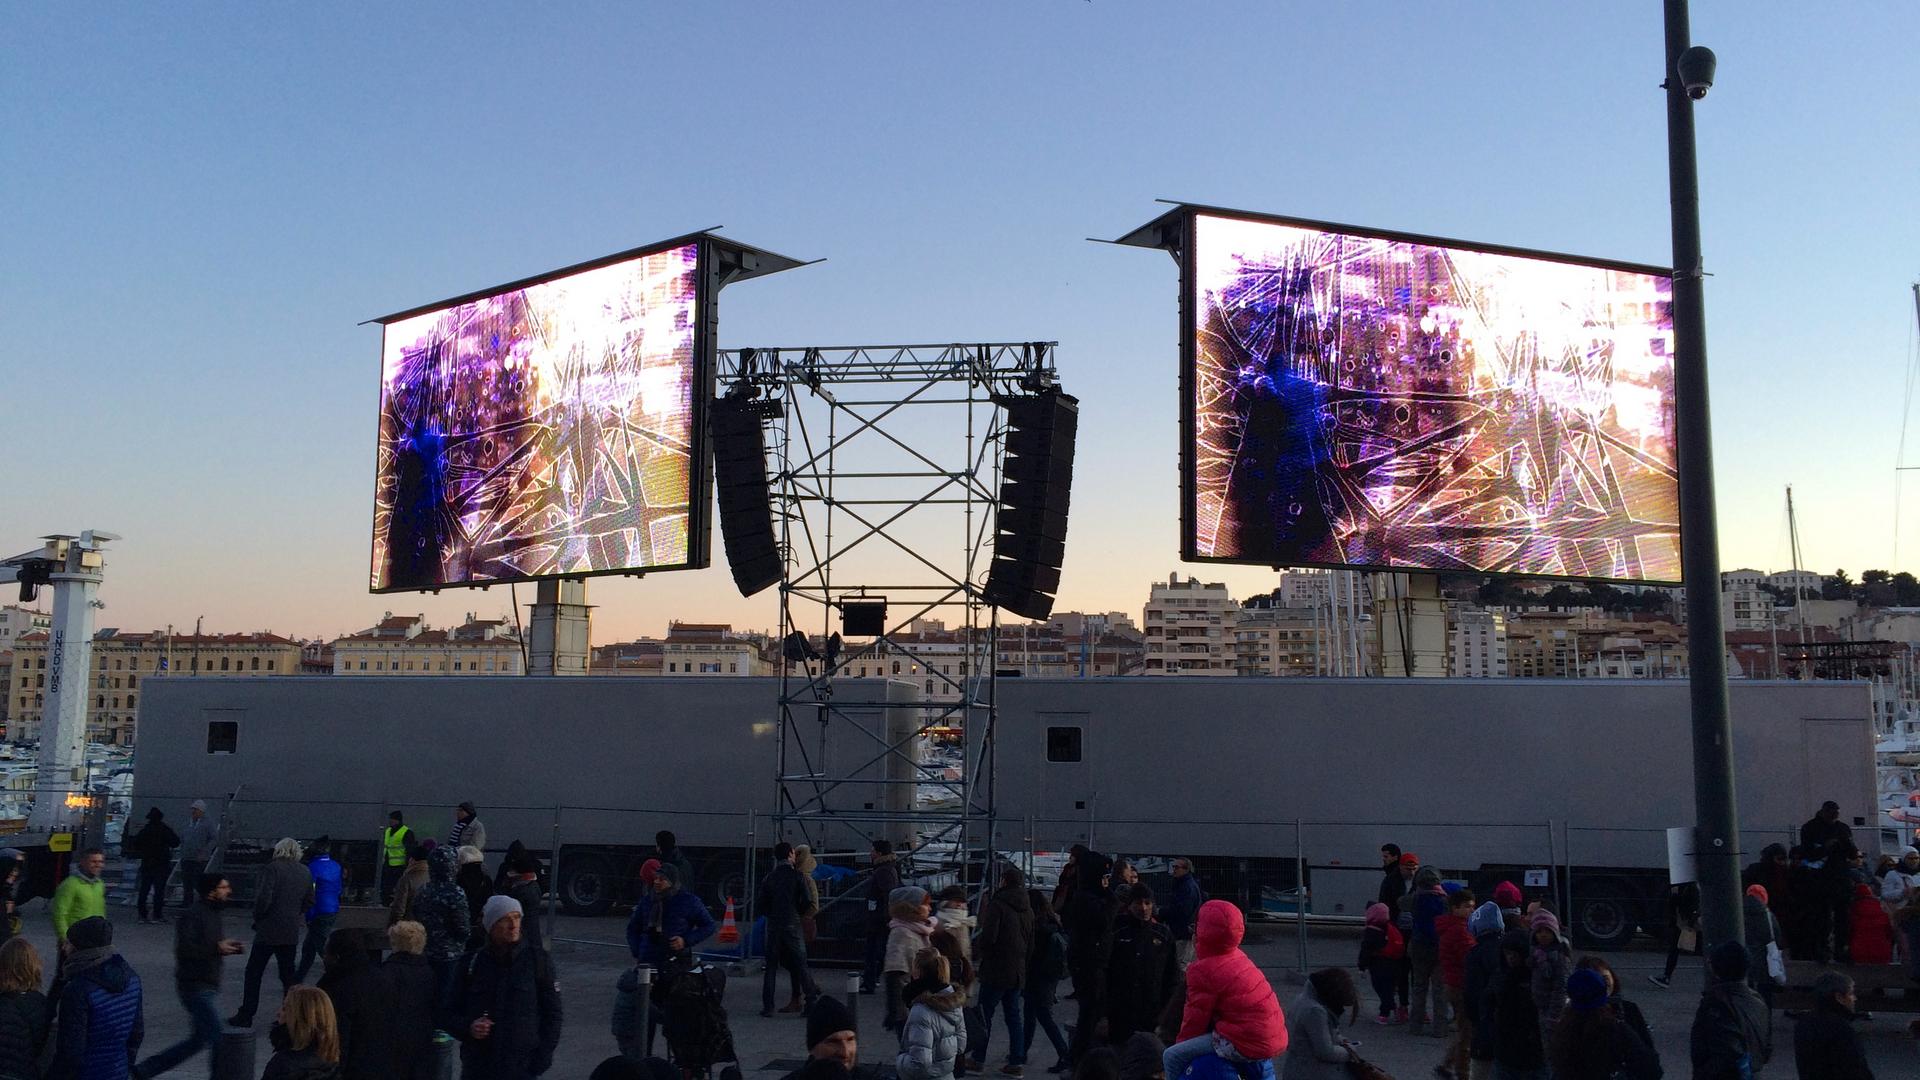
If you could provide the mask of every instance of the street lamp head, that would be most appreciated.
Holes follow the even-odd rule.
[[[1679,57],[1677,63],[1677,73],[1682,87],[1690,98],[1697,100],[1704,99],[1713,83],[1717,62],[1715,55],[1708,47],[1695,45],[1688,48]]]

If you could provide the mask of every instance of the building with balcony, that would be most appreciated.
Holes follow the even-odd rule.
[[[1224,583],[1203,583],[1189,576],[1184,582],[1174,573],[1165,583],[1155,582],[1143,614],[1144,638],[1143,675],[1231,676],[1237,673],[1237,660],[1233,632],[1240,609]]]

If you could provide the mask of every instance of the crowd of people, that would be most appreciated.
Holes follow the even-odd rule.
[[[808,1059],[786,1080],[948,1080],[990,1070],[1019,1079],[1040,1035],[1055,1054],[1048,1071],[1082,1080],[1385,1080],[1345,1034],[1364,1008],[1354,969],[1371,983],[1374,1023],[1438,1039],[1435,1080],[1661,1080],[1664,1069],[1645,1018],[1603,956],[1575,955],[1551,902],[1495,881],[1486,900],[1392,844],[1383,845],[1379,896],[1367,907],[1356,965],[1314,971],[1286,1007],[1242,945],[1247,923],[1236,905],[1206,896],[1190,860],[1173,859],[1158,893],[1128,861],[1076,846],[1052,890],[1036,888],[1010,864],[977,896],[958,884],[935,892],[905,881],[890,845],[872,843],[862,992],[883,997],[877,1018],[892,1038],[878,1064],[861,1064],[855,1010],[822,991],[807,965],[822,903],[812,850],[779,842],[753,901],[766,935],[761,1015],[805,1014]],[[253,1026],[270,964],[283,990],[270,1033],[269,1080],[435,1078],[452,1041],[467,1080],[521,1080],[550,1070],[563,1026],[559,982],[536,925],[543,894],[539,861],[516,842],[493,874],[487,873],[483,827],[472,804],[461,804],[445,842],[418,837],[394,811],[379,855],[386,930],[336,930],[345,875],[332,842],[281,839],[252,879],[248,941],[227,926],[233,887],[226,875],[199,870],[174,925],[174,990],[192,1030],[173,1047],[145,1048],[143,980],[113,945],[98,848],[79,853],[48,907],[59,953],[48,972],[8,906],[0,925],[0,1076],[105,1079],[159,1076],[214,1050],[224,1030]],[[1708,977],[1689,1035],[1691,1074],[1697,1080],[1752,1080],[1776,1055],[1771,995],[1781,955],[1869,963],[1915,958],[1920,852],[1867,871],[1831,802],[1803,830],[1795,849],[1769,848],[1748,871],[1747,940],[1699,948],[1697,893],[1675,890],[1666,970],[1653,983],[1669,989],[1679,954],[1702,951]],[[625,928],[633,963],[656,973],[650,1008],[635,1008],[631,974],[622,980],[614,1018],[618,1054],[593,1071],[593,1080],[683,1080],[737,1059],[724,1011],[725,974],[697,954],[719,928],[672,833],[662,832],[638,872],[642,887]],[[1791,1019],[1799,1076],[1872,1080],[1853,1025],[1859,1018],[1852,980],[1831,970],[1814,986],[1815,1007]],[[142,923],[162,919],[173,852],[206,826],[198,803],[183,837],[155,809],[123,850],[139,862],[136,897]],[[244,956],[241,1006],[222,1022],[218,1005],[225,961]],[[1837,865],[1848,879],[1848,906],[1824,883]],[[0,883],[18,879],[18,853],[0,852]],[[643,1056],[662,1027],[672,1061]],[[783,971],[790,987],[784,1006],[775,994]]]

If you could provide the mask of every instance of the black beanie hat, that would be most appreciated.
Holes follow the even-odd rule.
[[[102,948],[110,945],[112,940],[112,926],[105,917],[93,916],[73,922],[67,929],[67,941],[75,949],[89,949]]]
[[[844,1031],[857,1031],[855,1016],[841,1001],[829,995],[821,995],[808,1010],[806,1021],[806,1045],[809,1050],[837,1032]]]
[[[1745,978],[1749,970],[1749,959],[1746,948],[1741,942],[1727,941],[1713,946],[1708,952],[1709,968],[1716,978],[1732,981]]]

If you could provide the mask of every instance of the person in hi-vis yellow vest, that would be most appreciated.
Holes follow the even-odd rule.
[[[388,816],[388,825],[382,832],[382,845],[380,875],[381,900],[383,904],[390,904],[396,884],[406,865],[408,848],[412,843],[412,832],[403,822],[402,812],[393,809]]]

